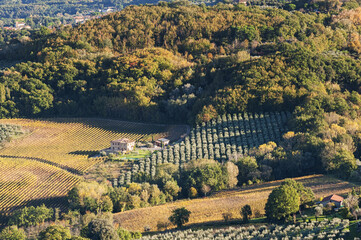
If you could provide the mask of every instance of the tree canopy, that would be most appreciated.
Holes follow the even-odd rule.
[[[172,214],[169,218],[169,219],[173,224],[177,225],[178,228],[180,228],[186,223],[190,220],[189,219],[191,212],[185,208],[183,207],[181,208],[173,209]]]
[[[285,184],[278,187],[273,190],[269,196],[266,205],[265,209],[267,218],[271,220],[285,220],[285,218],[295,213],[299,210],[300,202],[300,198],[298,193],[296,189],[289,185]]]

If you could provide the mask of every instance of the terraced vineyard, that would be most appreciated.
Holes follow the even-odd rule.
[[[0,213],[7,213],[17,208],[26,205],[29,201],[36,205],[36,201],[40,199],[51,205],[51,207],[63,207],[64,200],[63,198],[72,187],[80,181],[80,177],[74,175],[64,170],[54,166],[36,161],[16,158],[0,158]]]
[[[80,179],[79,175],[97,163],[104,160],[103,158],[89,158],[89,155],[98,154],[99,150],[109,147],[111,140],[122,138],[137,140],[146,138],[167,136],[171,134],[170,138],[177,138],[186,131],[187,126],[180,126],[145,124],[101,119],[57,119],[39,120],[17,119],[1,119],[0,124],[8,124],[20,126],[28,132],[21,138],[14,139],[4,145],[0,152],[0,213],[6,214],[19,207],[28,204],[46,203],[53,207],[62,206],[66,194]]]
[[[249,150],[262,144],[271,141],[278,142],[282,139],[282,134],[287,131],[287,123],[291,115],[289,112],[271,112],[269,113],[253,114],[245,113],[225,115],[196,127],[191,132],[183,141],[168,148],[153,154],[151,157],[133,164],[132,171],[122,173],[119,179],[114,179],[114,183],[122,185],[131,182],[134,175],[138,173],[142,173],[154,176],[156,171],[156,165],[166,163],[172,163],[181,165],[191,160],[203,158],[221,160],[226,160],[239,155],[247,154]]]

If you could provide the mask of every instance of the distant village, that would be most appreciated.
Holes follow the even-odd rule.
[[[73,26],[75,25],[84,23],[89,20],[96,19],[108,14],[116,11],[116,9],[112,7],[107,7],[109,8],[99,9],[99,12],[90,12],[87,14],[76,15],[70,16],[71,20],[69,24],[64,24],[62,25],[69,26]],[[20,20],[15,22],[14,26],[4,26],[3,29],[10,30],[19,30],[26,29],[31,31],[32,27],[26,24],[23,20]]]

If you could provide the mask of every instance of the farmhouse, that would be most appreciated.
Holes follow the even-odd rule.
[[[168,145],[170,141],[170,140],[165,138],[161,138],[159,139],[154,143],[158,146],[163,147]]]
[[[111,141],[111,148],[109,148],[113,151],[119,152],[123,152],[132,151],[134,149],[135,143],[135,142],[129,139],[125,138],[121,138],[121,139]]]
[[[320,203],[324,206],[326,206],[329,202],[334,203],[337,208],[341,207],[343,206],[343,202],[344,198],[338,195],[334,194],[329,196],[328,196],[324,198],[323,199]]]

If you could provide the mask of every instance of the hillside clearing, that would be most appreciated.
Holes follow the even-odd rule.
[[[172,210],[179,207],[185,207],[192,212],[190,219],[189,224],[223,220],[222,213],[232,213],[234,218],[240,218],[240,210],[244,205],[248,204],[252,207],[253,213],[258,212],[264,215],[264,207],[269,194],[273,188],[277,187],[283,181],[275,181],[246,187],[239,189],[218,192],[210,197],[191,200],[183,200],[159,206],[137,209],[115,214],[114,216],[115,222],[124,228],[131,230],[144,231],[144,227],[149,226],[153,232],[157,230],[157,223],[166,221],[171,214]],[[310,175],[294,179],[299,181],[307,187],[311,187],[317,198],[324,197],[331,194],[344,194],[350,191],[356,185],[327,176],[321,175]]]

